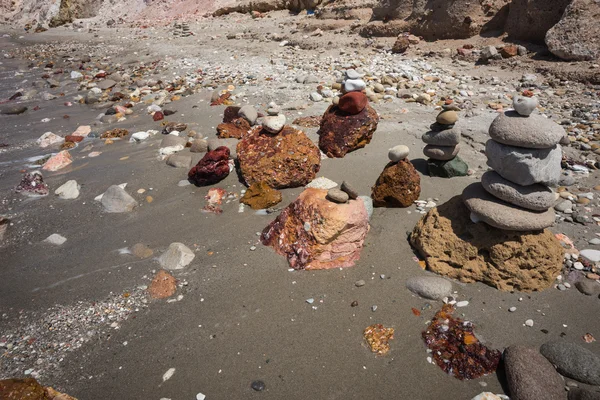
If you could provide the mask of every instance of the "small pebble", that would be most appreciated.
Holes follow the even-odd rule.
[[[355,286],[357,287],[361,287],[365,285],[365,281],[363,280],[359,280],[355,282]]]
[[[333,188],[328,191],[327,195],[327,199],[333,202],[342,204],[347,202],[349,199],[349,195],[345,192],[339,189]]]
[[[514,307],[511,307],[507,310],[510,312],[514,312],[518,309],[517,308],[513,306]]]
[[[531,319],[529,319],[525,321],[525,325],[529,327],[532,327],[534,325],[534,321]]]
[[[253,381],[251,384],[252,389],[256,391],[263,391],[265,388],[265,384],[263,381],[257,380],[258,381]]]

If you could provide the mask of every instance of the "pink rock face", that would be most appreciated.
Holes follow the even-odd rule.
[[[71,135],[71,136],[75,136],[86,137],[90,134],[91,130],[91,127],[89,126],[79,126]]]
[[[72,158],[70,154],[67,150],[64,150],[51,157],[42,167],[43,170],[52,171],[56,171],[63,168],[72,163]]]
[[[336,268],[353,266],[360,256],[364,240],[369,230],[368,215],[362,199],[351,200],[346,204],[336,204],[326,199],[327,190],[308,188],[292,203],[268,226],[262,231],[261,240],[263,244],[274,248],[277,253],[286,256],[291,267],[300,270],[304,269],[311,270]]]

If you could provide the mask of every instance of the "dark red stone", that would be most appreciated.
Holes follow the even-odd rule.
[[[164,119],[164,114],[162,112],[158,111],[154,113],[153,118],[154,121],[159,121]]]
[[[368,102],[368,98],[364,93],[355,91],[354,92],[350,92],[342,96],[339,100],[338,108],[346,113],[351,115],[355,115],[361,112],[366,106]]]
[[[229,162],[230,152],[227,147],[222,146],[211,151],[207,152],[203,158],[198,162],[199,163],[188,172],[188,180],[198,186],[204,186],[214,184],[226,178],[229,174]]]
[[[224,112],[223,123],[229,123],[234,121],[235,119],[239,118],[238,113],[241,107],[233,106],[229,106],[225,108]]]
[[[80,142],[85,138],[82,136],[67,135],[65,138],[66,143],[67,142],[71,142],[76,143]]]
[[[369,104],[359,113],[354,115],[350,115],[342,111],[336,106],[330,106],[324,114],[318,134],[320,136],[319,141],[319,147],[329,158],[342,158],[349,152],[365,147],[370,141],[378,125],[379,117],[377,113]]]

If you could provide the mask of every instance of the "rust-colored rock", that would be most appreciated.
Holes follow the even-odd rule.
[[[333,105],[328,108],[325,113],[318,133],[319,137],[319,147],[329,158],[342,158],[349,152],[365,147],[370,142],[379,122],[379,117],[377,113],[368,103],[365,108],[359,113],[355,115],[349,115]]]
[[[392,162],[388,163],[380,175],[372,189],[373,204],[377,207],[408,207],[412,205],[414,201],[418,199],[421,191],[420,182],[420,177],[413,165],[409,160],[405,159],[396,163]]]
[[[522,232],[501,230],[482,223],[473,223],[470,219],[470,213],[460,196],[455,196],[447,202],[429,211],[417,224],[413,231],[410,239],[411,243],[426,260],[428,268],[434,272],[466,282],[480,281],[501,290],[537,291],[550,287],[561,270],[564,251],[552,233],[547,230],[532,232]]]
[[[77,400],[77,399],[62,393],[56,391],[50,387],[43,387],[35,378],[26,378],[22,379],[10,379],[0,380],[0,399],[5,400]]]
[[[232,122],[222,123],[217,126],[217,133],[218,137],[223,138],[234,138],[239,139],[246,135],[251,128],[250,124],[246,119],[242,118],[237,118],[230,121]]]
[[[321,189],[307,188],[296,200],[283,210],[277,218],[262,231],[261,240],[263,244],[274,248],[277,253],[285,256],[292,268],[300,270],[304,269],[311,270],[348,267],[353,266],[360,256],[364,241],[369,230],[368,215],[363,199],[351,200],[345,204],[337,204],[326,199],[327,190]]]
[[[394,44],[392,48],[392,53],[399,54],[405,53],[408,49],[410,45],[410,43],[407,37],[405,36],[399,36]]]
[[[125,129],[117,128],[110,130],[104,132],[101,136],[102,140],[103,139],[122,138],[128,135],[129,131]]]
[[[275,205],[282,201],[282,193],[270,187],[264,182],[256,182],[251,185],[240,200],[243,204],[249,205],[253,209],[266,209]]]
[[[285,126],[282,131],[274,135],[269,133],[257,125],[237,144],[237,154],[242,176],[248,185],[259,182],[263,182],[275,189],[304,186],[314,179],[320,168],[320,154],[318,149],[305,133],[290,126]]]
[[[189,181],[199,186],[203,186],[216,183],[224,179],[228,176],[230,171],[229,166],[229,160],[230,152],[228,148],[224,146],[220,146],[214,150],[207,152],[197,165],[190,169],[188,176]]]
[[[516,45],[506,45],[500,50],[500,54],[501,54],[503,58],[509,58],[514,57],[518,55],[518,49]]]
[[[65,142],[71,142],[76,143],[81,142],[84,138],[83,136],[67,135],[65,138]]]
[[[355,91],[344,94],[344,95],[340,97],[338,107],[342,111],[351,115],[355,115],[359,113],[367,106],[368,102],[368,98],[364,93]]]
[[[234,121],[234,120],[239,118],[238,114],[241,107],[235,106],[229,106],[224,109],[223,123],[229,123]]]
[[[177,288],[176,279],[168,272],[164,270],[160,270],[154,277],[147,289],[148,293],[152,299],[162,299],[167,298],[175,294]]]

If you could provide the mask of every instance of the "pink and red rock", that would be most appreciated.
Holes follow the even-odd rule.
[[[211,151],[207,152],[201,160],[188,172],[188,180],[198,186],[204,186],[216,183],[224,179],[228,176],[230,171],[229,164],[230,150],[226,147],[222,146]]]
[[[320,152],[313,142],[307,137],[305,133],[290,126],[285,126],[280,133],[274,135],[264,130],[261,126],[257,126],[241,139],[237,146],[237,154],[242,176],[248,185],[263,182],[275,189],[304,186],[314,179],[320,168]]]
[[[70,142],[75,143],[81,142],[84,138],[83,136],[68,135],[64,138],[66,142]]]
[[[408,207],[412,205],[414,201],[418,199],[421,191],[420,182],[420,177],[413,165],[409,160],[403,159],[396,163],[390,162],[381,173],[376,183],[372,188],[372,197],[374,206],[379,207]]]
[[[30,173],[25,173],[19,185],[15,189],[16,193],[21,193],[28,196],[45,196],[49,194],[49,187],[43,180],[42,174],[38,171],[34,171]]]
[[[322,189],[308,188],[292,203],[282,211],[280,215],[268,226],[262,232],[261,241],[264,245],[273,247],[276,252],[286,257],[291,267],[298,270],[310,270],[351,267],[359,260],[365,238],[369,230],[368,215],[364,202],[360,199],[352,200],[345,204],[337,204],[326,199],[327,191]]]
[[[339,100],[338,108],[342,111],[346,113],[351,115],[355,115],[361,112],[366,107],[368,103],[368,99],[366,95],[361,92],[355,91],[344,94]]]
[[[153,114],[153,120],[155,121],[159,121],[164,119],[164,114],[160,111],[158,111]]]
[[[52,171],[56,171],[63,168],[72,163],[72,158],[70,154],[67,150],[63,150],[58,153],[50,158],[46,162],[42,167],[43,170]]]
[[[328,108],[324,114],[318,134],[320,136],[319,141],[319,147],[329,158],[342,158],[349,152],[365,147],[370,142],[379,122],[379,117],[377,113],[368,103],[365,108],[359,113],[354,115],[349,115],[333,105]]]

